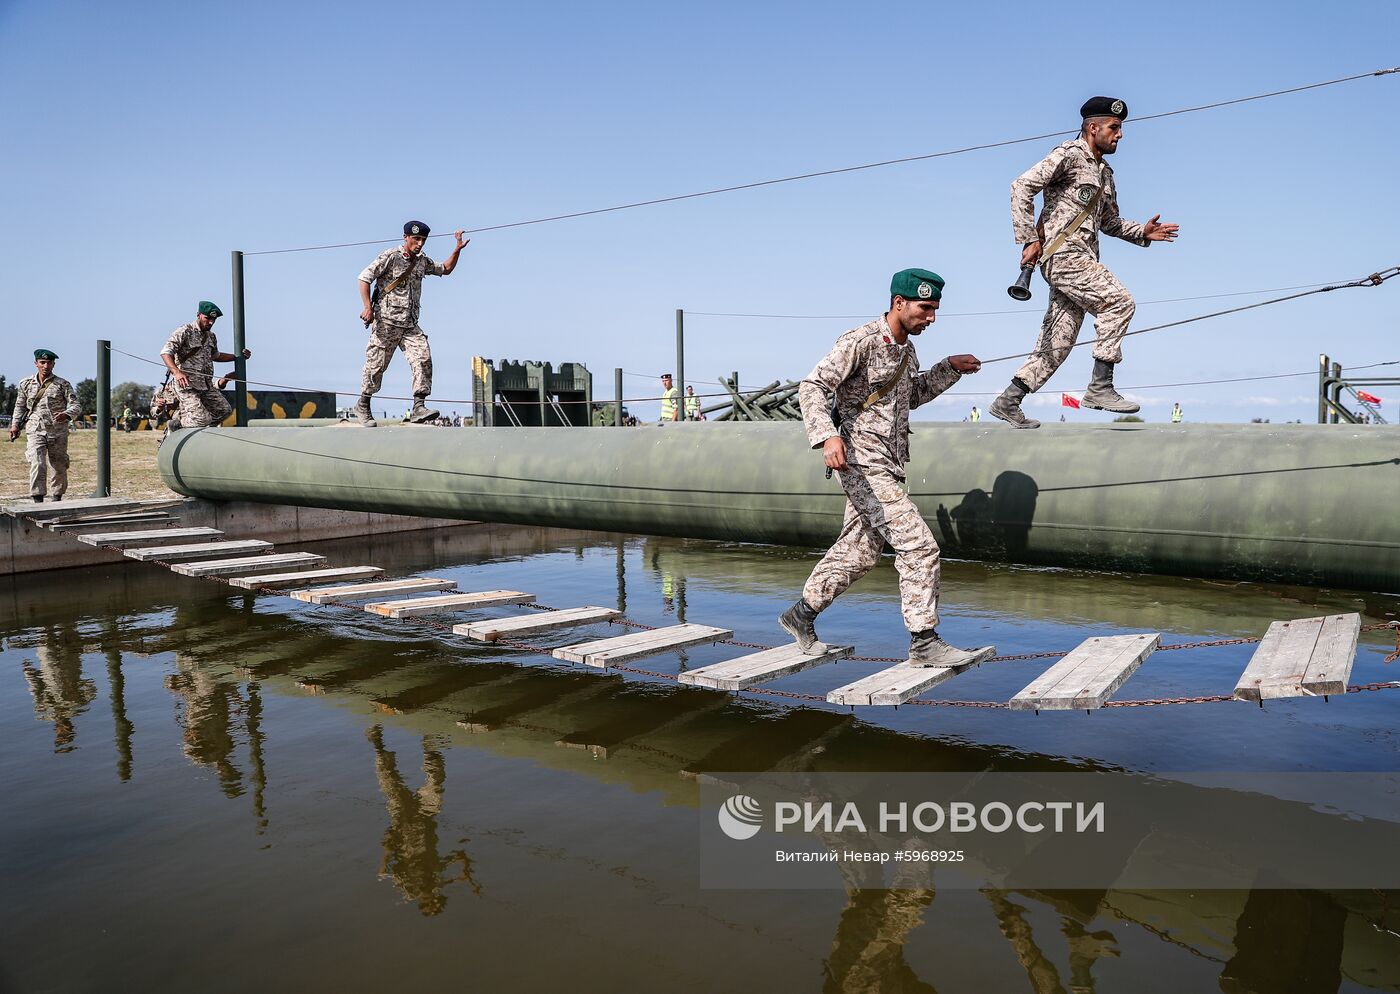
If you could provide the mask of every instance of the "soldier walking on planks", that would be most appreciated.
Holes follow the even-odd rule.
[[[233,354],[220,352],[213,326],[223,312],[211,301],[200,301],[196,319],[176,329],[171,335],[162,350],[161,357],[171,376],[180,411],[178,423],[172,419],[171,429],[220,425],[232,412],[232,407],[213,382],[213,362],[233,362],[236,358]],[[252,352],[246,348],[241,352],[244,359],[251,358]],[[220,388],[227,381],[220,379]]]
[[[935,320],[945,281],[933,272],[909,268],[892,277],[890,310],[874,321],[844,334],[798,388],[807,437],[813,448],[821,447],[827,469],[838,472],[847,501],[841,534],[808,578],[799,600],[778,621],[809,654],[819,645],[814,627],[815,616],[877,564],[885,543],[893,549],[900,580],[902,617],[912,636],[908,662],[920,666],[949,666],[973,662],[983,650],[970,652],[948,645],[937,634],[940,554],[936,539],[903,487],[908,456],[909,411],[928,402],[981,365],[974,355],[949,356],[922,373],[912,340]],[[835,394],[835,419],[828,409],[827,394]]]
[[[1136,308],[1132,296],[1099,260],[1098,231],[1147,247],[1154,241],[1174,241],[1180,226],[1159,222],[1160,213],[1144,224],[1123,219],[1119,214],[1112,168],[1103,159],[1116,151],[1128,111],[1121,99],[1096,96],[1081,106],[1082,135],[1057,147],[1048,156],[1014,181],[1011,188],[1012,223],[1017,243],[1022,244],[1022,268],[1038,264],[1050,290],[1050,300],[1034,350],[1003,393],[989,405],[988,412],[1017,428],[1038,428],[1041,422],[1026,417],[1019,406],[1027,394],[1038,391],[1066,359],[1079,333],[1086,312],[1095,315],[1094,372],[1082,399],[1083,406],[1116,413],[1136,413],[1140,407],[1118,394],[1113,385],[1114,366],[1122,359],[1121,343]],[[1033,222],[1034,197],[1043,190],[1044,206],[1038,222]]]
[[[372,327],[362,372],[361,396],[354,410],[358,423],[364,427],[377,427],[370,406],[370,397],[380,390],[384,373],[396,348],[404,352],[411,368],[414,402],[406,420],[416,423],[430,423],[439,417],[439,411],[427,408],[426,401],[432,387],[432,359],[427,336],[419,326],[422,280],[425,275],[447,276],[455,269],[462,249],[468,244],[461,229],[454,233],[456,245],[448,259],[440,265],[422,252],[431,228],[419,221],[405,222],[403,244],[379,254],[358,276],[358,288],[363,307],[360,316],[366,327]]]
[[[36,374],[19,382],[9,430],[9,440],[13,443],[22,428],[26,431],[26,459],[29,464],[29,490],[33,502],[40,504],[49,488],[52,501],[60,501],[67,488],[69,461],[67,446],[70,423],[81,415],[81,409],[70,381],[53,374],[58,355],[43,348],[33,351]]]

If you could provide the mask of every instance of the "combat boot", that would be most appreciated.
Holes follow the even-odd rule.
[[[1082,406],[1116,413],[1127,414],[1137,413],[1140,409],[1139,405],[1124,398],[1116,391],[1113,385],[1114,364],[1096,358],[1091,381],[1081,400]]]
[[[781,627],[794,637],[802,652],[806,654],[820,654],[822,648],[814,628],[814,621],[818,614],[804,599],[800,600],[780,616],[778,620]]]
[[[370,399],[369,395],[361,395],[359,400],[354,409],[354,412],[357,423],[362,427],[371,428],[377,427],[377,422],[373,417],[370,405]]]
[[[435,421],[440,417],[440,411],[428,408],[425,403],[426,395],[415,395],[413,406],[408,415],[407,421],[419,424]]]
[[[1040,427],[1040,422],[1026,417],[1021,409],[1021,402],[1030,391],[1019,379],[1013,378],[1009,386],[988,407],[988,413],[1010,424],[1015,428],[1032,429]]]
[[[994,647],[988,646],[973,650],[964,650],[948,644],[942,640],[935,629],[929,629],[924,631],[912,633],[908,661],[910,665],[921,667],[961,667],[970,665],[995,653]]]
[[[33,502],[38,503],[42,503],[44,498],[43,495],[32,495]]]

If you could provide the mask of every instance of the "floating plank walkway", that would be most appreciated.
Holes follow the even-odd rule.
[[[230,580],[231,585],[245,589],[294,587],[295,586],[308,586],[329,581],[360,579],[378,575],[383,572],[381,568],[369,566],[357,566],[355,567],[332,568],[283,574],[275,573],[238,577]]]
[[[97,512],[114,513],[129,510],[149,509],[153,502],[112,498],[90,498],[49,502],[40,504],[29,501],[0,505],[0,511],[14,517],[30,519],[35,521],[79,515],[84,512]]]
[[[600,607],[589,606],[515,616],[487,621],[466,623],[454,626],[453,632],[478,641],[493,642],[504,636],[511,636],[608,621],[620,616],[620,611]]]
[[[309,590],[292,592],[291,596],[298,600],[318,605],[348,603],[359,600],[370,600],[386,594],[431,592],[456,589],[455,581],[425,578],[386,581],[317,588]]]
[[[1083,642],[1009,701],[1012,710],[1063,710],[1100,708],[1107,700],[1160,644],[1161,634],[1154,633],[1091,638]]]
[[[995,654],[995,648],[990,646],[977,650],[968,662],[953,666],[917,666],[907,662],[901,663],[831,691],[827,696],[828,703],[850,705],[897,706],[981,663]]]
[[[166,523],[172,525],[179,521],[177,517],[164,512],[146,512],[127,515],[107,515],[91,518],[84,517],[55,519],[37,523],[42,527],[56,534],[86,532],[109,531],[119,526],[128,525],[138,525],[149,528]]]
[[[182,539],[204,538],[211,539],[224,534],[221,530],[205,527],[171,528],[134,531],[101,532],[76,536],[80,542],[94,546],[115,546],[119,547],[166,542],[172,542]]]
[[[1237,684],[1233,693],[1236,699],[1255,701],[1303,696],[1319,696],[1345,693],[1359,639],[1360,614],[1344,614],[1272,623]]]
[[[845,658],[855,652],[852,646],[824,646],[822,653],[805,654],[795,642],[681,673],[678,678],[679,683],[722,690],[736,691]]]
[[[279,571],[308,566],[325,561],[323,556],[307,553],[286,553],[175,564],[170,568],[178,574],[194,577],[243,576],[270,570]]]
[[[517,591],[494,590],[482,592],[450,594],[438,596],[406,599],[367,604],[363,610],[392,618],[406,618],[447,611],[460,611],[495,606],[527,603],[535,601],[534,595]]]
[[[124,550],[124,555],[139,561],[154,561],[173,562],[183,560],[200,560],[212,557],[230,556],[245,553],[249,554],[273,548],[272,543],[261,540],[245,539],[182,545],[147,547]]]
[[[619,663],[705,643],[715,642],[732,637],[733,631],[697,624],[682,624],[558,648],[551,654],[556,658],[563,660],[601,668],[613,663]]]

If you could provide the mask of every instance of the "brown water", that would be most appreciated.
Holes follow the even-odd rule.
[[[679,688],[672,682],[587,672],[345,608],[315,608],[133,564],[0,581],[0,774],[6,816],[0,824],[0,989],[7,991],[568,990],[1315,991],[1400,989],[1400,894],[1373,892],[1208,892],[722,891],[705,888],[696,868],[698,772],[713,770],[1397,769],[1399,690],[1269,705],[1201,704],[1040,715],[957,708],[840,709]],[[442,575],[465,589],[521,588],[549,605],[608,604],[649,625],[685,620],[733,627],[739,640],[778,641],[772,618],[796,595],[812,556],[796,550],[499,527],[476,527],[316,547],[334,562],[381,564],[391,576]],[[1395,616],[1395,599],[1314,590],[949,563],[944,578],[945,635],[966,644],[994,641],[1002,654],[1069,648],[1088,634],[1162,630],[1165,643],[1260,634],[1271,620],[1359,609],[1366,624]],[[1157,653],[1116,696],[1130,699],[1228,693],[1252,649],[1247,646]],[[822,636],[879,657],[904,649],[893,570],[883,567],[822,618]],[[934,698],[1005,700],[1048,664],[1043,661],[988,665],[936,688]],[[850,662],[794,675],[774,687],[817,695],[864,672]],[[1394,679],[1381,634],[1364,636],[1352,682]],[[735,650],[708,646],[638,664],[667,673],[720,660]],[[571,630],[531,638],[553,646],[581,639]]]

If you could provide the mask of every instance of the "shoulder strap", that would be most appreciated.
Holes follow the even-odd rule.
[[[395,291],[409,279],[415,270],[418,257],[409,260],[408,268],[400,275],[396,278],[383,290],[377,295],[382,299]]]
[[[1077,214],[1066,228],[1060,232],[1046,249],[1042,256],[1042,262],[1054,254],[1063,244],[1083,223],[1094,210],[1103,191],[1103,185],[1100,185],[1083,209]]]
[[[907,368],[910,350],[906,349],[901,359],[900,363],[893,376],[869,395],[861,404],[861,411],[867,410],[885,398],[895,387]]]

